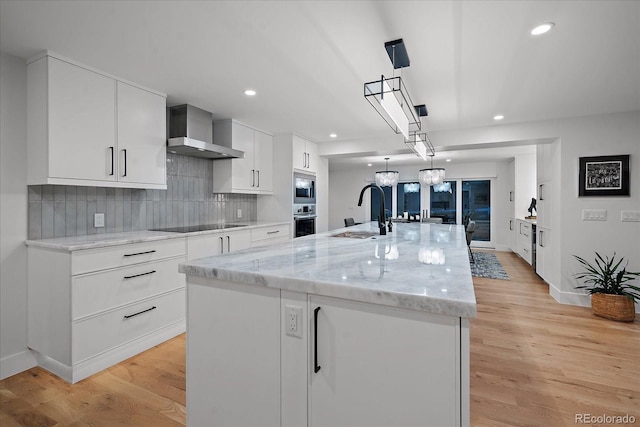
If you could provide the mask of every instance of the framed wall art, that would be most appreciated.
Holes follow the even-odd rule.
[[[580,157],[579,162],[579,197],[592,196],[630,196],[629,181],[629,155],[616,155],[614,156]]]

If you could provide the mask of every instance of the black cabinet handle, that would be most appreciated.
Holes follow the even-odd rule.
[[[510,191],[509,194],[509,201],[514,201],[513,198],[513,191]]]
[[[228,248],[227,252],[230,252],[230,236],[226,236],[227,238],[228,246],[227,244]]]
[[[543,188],[544,184],[540,184],[539,187],[539,200],[545,200],[543,194]]]
[[[306,153],[303,152],[303,167],[306,167]]]
[[[268,234],[275,234],[280,232],[280,230],[274,230],[276,231],[270,231],[266,233]]]
[[[321,308],[322,307],[316,307],[314,310],[314,372],[317,373],[320,371],[321,367],[318,363],[318,313]]]
[[[310,168],[310,155],[311,154],[307,153],[307,168]]]
[[[539,243],[540,247],[545,247],[543,237],[544,231],[542,230],[540,230],[539,235]]]
[[[130,279],[138,277],[152,274],[157,272],[154,270],[151,271],[139,274],[128,276],[124,276],[124,279]]]
[[[154,253],[157,251],[155,250],[152,250],[148,251],[142,252],[130,254],[124,254],[124,257],[136,256],[141,255],[147,254]]]
[[[140,311],[140,312],[129,315],[125,315],[124,318],[124,319],[128,319],[139,315],[153,310],[157,308],[156,306],[152,306],[152,307],[145,310]]]
[[[114,148],[112,145],[110,148],[109,146],[111,157],[111,171],[109,175],[112,176],[114,175]]]
[[[253,169],[251,170],[252,176],[252,182],[251,187],[255,187],[255,170]]]
[[[126,177],[127,175],[127,150],[125,149],[123,149],[124,159],[124,170],[123,177]]]
[[[220,254],[224,253],[224,242],[223,237],[219,237],[221,246],[220,245],[221,250]]]
[[[258,170],[256,170],[257,176],[257,183],[256,187],[260,187],[260,171]]]

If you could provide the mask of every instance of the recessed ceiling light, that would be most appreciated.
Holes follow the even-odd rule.
[[[370,163],[368,163],[367,166],[370,167],[373,165]]]
[[[502,115],[496,115],[492,118],[495,120],[500,120],[504,119],[504,116]]]
[[[244,91],[244,94],[248,96],[255,96],[257,92],[255,90],[251,89],[248,89]]]
[[[337,134],[336,133],[332,133],[328,136],[330,136],[330,138],[336,138],[337,136]]]
[[[451,162],[451,159],[446,159],[446,162]]]
[[[531,35],[535,36],[544,34],[551,30],[554,26],[555,24],[551,22],[549,22],[537,26],[531,30]]]

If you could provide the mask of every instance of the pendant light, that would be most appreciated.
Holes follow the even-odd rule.
[[[381,187],[386,186],[393,186],[397,184],[399,180],[399,171],[388,171],[388,162],[389,158],[387,157],[385,158],[386,164],[386,171],[379,171],[375,173],[375,181],[377,185]]]
[[[421,169],[418,176],[420,183],[425,185],[429,185],[440,184],[444,181],[445,177],[445,168],[433,168],[433,158],[435,154],[431,154],[431,168]]]

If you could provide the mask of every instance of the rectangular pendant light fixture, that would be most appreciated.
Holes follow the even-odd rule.
[[[420,128],[420,122],[418,118],[412,101],[400,76],[386,79],[383,74],[380,80],[369,82],[364,84],[364,96],[385,121],[386,121],[396,134],[402,134],[405,140],[410,138],[409,127],[414,125]]]
[[[435,150],[427,134],[425,133],[412,132],[409,138],[405,140],[405,144],[418,156],[426,161],[427,157],[435,155]]]

